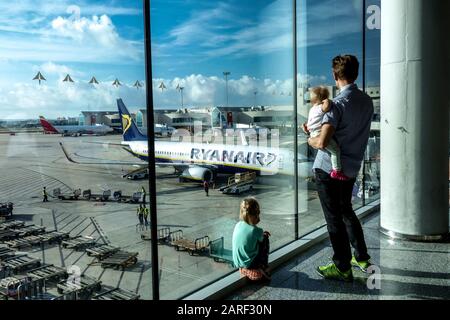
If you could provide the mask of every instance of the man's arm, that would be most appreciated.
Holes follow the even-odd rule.
[[[327,123],[322,126],[320,136],[313,138],[309,138],[308,140],[308,144],[315,149],[325,149],[329,144],[329,143],[335,132],[335,128],[331,125]]]

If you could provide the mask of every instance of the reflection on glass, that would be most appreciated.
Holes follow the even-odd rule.
[[[341,54],[351,54],[357,56],[362,63],[362,2],[356,1],[351,2],[342,0],[319,1],[299,0],[297,4],[297,23],[298,33],[297,37],[298,55],[298,101],[299,125],[306,123],[312,106],[311,99],[311,91],[314,87],[321,86],[325,87],[330,94],[330,100],[338,95],[339,91],[333,78],[331,70],[331,62],[334,57]],[[299,179],[299,236],[303,235],[325,224],[324,218],[314,180],[306,181]],[[299,150],[314,160],[316,152],[307,145],[307,137],[299,127]],[[363,204],[358,194],[358,189],[361,184],[361,179],[358,179],[353,191],[353,206],[355,210]],[[362,73],[360,69],[360,76],[357,80],[357,85],[362,88]]]

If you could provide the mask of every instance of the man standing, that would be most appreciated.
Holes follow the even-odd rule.
[[[43,193],[42,191],[43,195],[43,202],[48,202],[48,196],[45,185],[43,188]]]
[[[362,227],[353,210],[351,201],[353,187],[361,167],[368,141],[373,113],[373,103],[370,97],[359,89],[355,83],[358,76],[359,63],[356,57],[351,55],[342,55],[334,58],[332,62],[333,75],[340,93],[333,101],[331,110],[323,116],[321,135],[308,140],[309,145],[318,150],[313,167],[315,174],[317,189],[324,214],[334,254],[332,263],[317,268],[317,272],[324,278],[348,281],[353,281],[352,265],[366,272],[370,264]],[[331,139],[335,139],[341,149],[342,172],[351,179],[344,181],[331,178],[330,173],[332,169],[330,154],[325,150]],[[352,258],[350,242],[356,252]]]
[[[205,192],[207,197],[209,196],[209,183],[205,180],[203,184]]]
[[[145,186],[142,186],[141,191],[143,195],[143,204],[145,207],[146,203],[146,191],[144,187]]]

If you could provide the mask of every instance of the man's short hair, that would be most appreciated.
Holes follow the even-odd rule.
[[[359,68],[359,64],[358,60],[355,56],[351,55],[341,55],[335,57],[332,61],[332,65],[333,71],[336,76],[339,80],[346,80],[350,82],[354,82],[358,78]]]

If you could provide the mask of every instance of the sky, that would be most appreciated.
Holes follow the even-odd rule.
[[[132,87],[136,81],[145,84],[142,4],[141,0],[65,0],[53,1],[15,0],[14,2],[0,1],[0,102],[3,119],[23,119],[36,118],[41,115],[51,118],[80,115],[80,111],[95,110],[116,110],[115,100],[121,97],[131,110],[145,107],[145,89]],[[151,0],[152,53],[154,108],[180,108],[183,97],[183,107],[207,107],[226,104],[227,92],[230,106],[269,105],[292,105],[293,77],[292,3],[288,0],[232,0],[216,1],[194,0]],[[362,0],[298,0],[298,83],[307,85],[331,84],[330,59],[339,53],[351,53],[361,57],[362,49]],[[367,30],[368,41],[367,50],[367,81],[376,84],[379,80],[379,29]],[[39,70],[47,80],[40,83],[32,80]],[[87,83],[94,75],[101,84],[95,85]],[[62,81],[69,73],[75,82],[69,83]],[[118,88],[111,85],[116,78],[123,84]],[[230,71],[227,82],[223,74]],[[369,1],[379,5],[379,0]],[[162,82],[166,89],[159,89]]]

